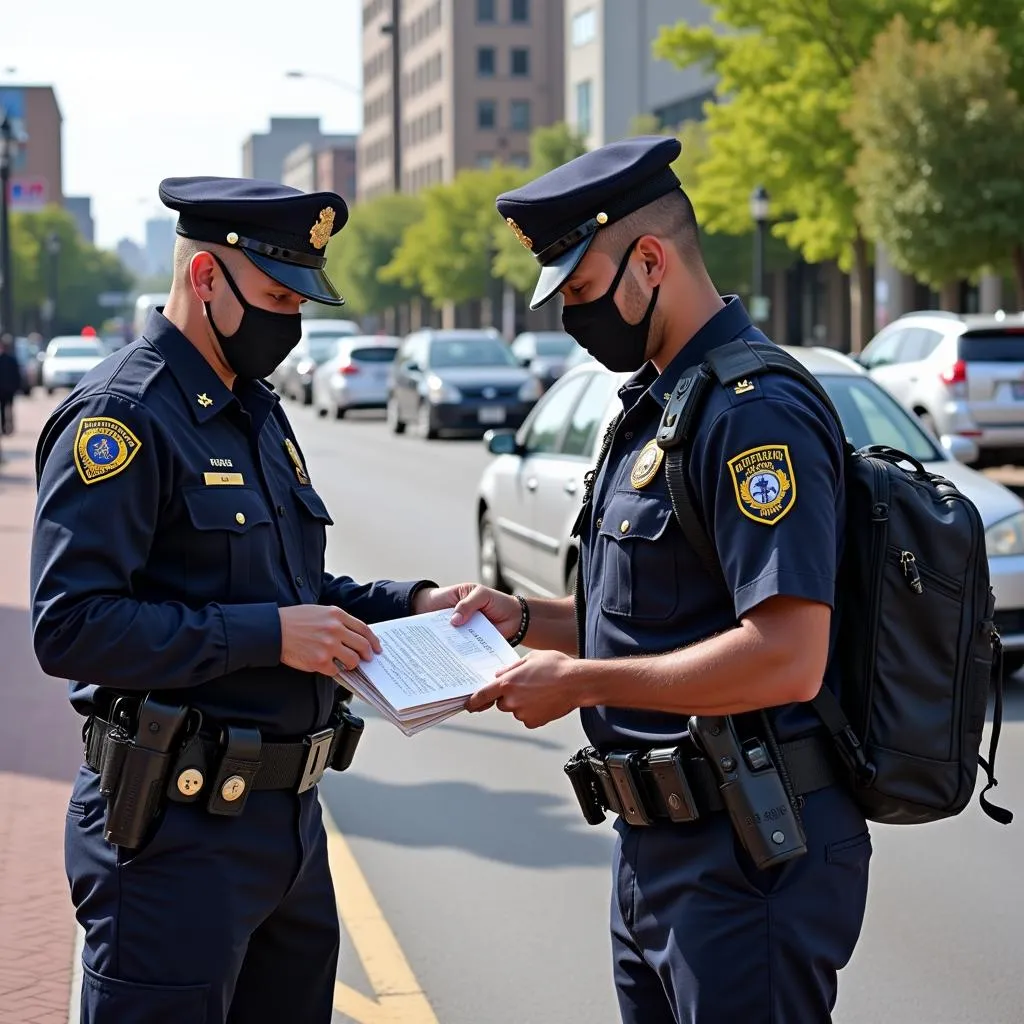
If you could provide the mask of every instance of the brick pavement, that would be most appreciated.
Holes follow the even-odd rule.
[[[0,470],[0,1024],[67,1024],[75,928],[63,865],[63,829],[68,793],[81,755],[80,720],[69,708],[65,685],[42,674],[31,649],[28,614],[28,566],[31,520],[35,497],[33,463],[35,437],[54,401],[37,391],[33,398],[19,398],[15,409],[17,434],[2,438]]]

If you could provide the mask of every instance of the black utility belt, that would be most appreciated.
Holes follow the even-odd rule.
[[[625,750],[602,753],[592,746],[577,752],[564,766],[586,821],[598,825],[608,812],[621,816],[629,825],[644,826],[666,823],[686,824],[717,812],[729,809],[723,795],[721,770],[716,771],[707,757],[697,755],[692,744],[646,750]],[[841,778],[833,763],[830,745],[826,738],[815,735],[779,744],[779,749],[793,794],[798,797],[838,783]]]
[[[141,843],[148,827],[165,800],[183,804],[203,803],[210,814],[240,816],[250,793],[259,790],[283,790],[301,794],[316,785],[329,767],[340,772],[350,766],[364,724],[338,700],[326,727],[289,742],[264,742],[259,729],[206,723],[198,709],[160,703],[148,698],[140,701],[121,697],[115,702],[109,721],[99,716],[89,717],[83,731],[86,764],[100,775],[100,792],[108,800],[106,839],[113,844],[135,849]]]

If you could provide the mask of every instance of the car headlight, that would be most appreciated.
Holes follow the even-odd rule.
[[[462,394],[457,388],[444,382],[439,376],[432,374],[426,380],[429,399],[435,403],[460,403],[462,399]]]
[[[309,376],[316,368],[315,362],[309,359],[302,359],[297,365],[296,370],[299,376]]]
[[[1024,555],[1024,511],[1020,511],[996,523],[987,529],[985,533],[985,538],[987,553],[989,557],[1020,555]]]
[[[543,388],[540,381],[536,377],[532,377],[520,387],[518,394],[518,400],[525,402],[537,401],[543,393]]]

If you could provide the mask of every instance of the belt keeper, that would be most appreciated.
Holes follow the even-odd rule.
[[[207,802],[207,810],[212,814],[231,816],[240,815],[244,809],[260,764],[260,755],[262,747],[261,736],[257,729],[228,726],[223,729],[223,752],[218,769],[212,781],[212,785]]]

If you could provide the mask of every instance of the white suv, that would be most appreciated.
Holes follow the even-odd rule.
[[[967,437],[979,447],[979,463],[990,465],[1024,461],[1024,314],[962,315],[939,312],[918,312],[902,316],[882,330],[864,350],[859,359],[871,376],[893,394],[907,409],[917,414],[934,434]]]

